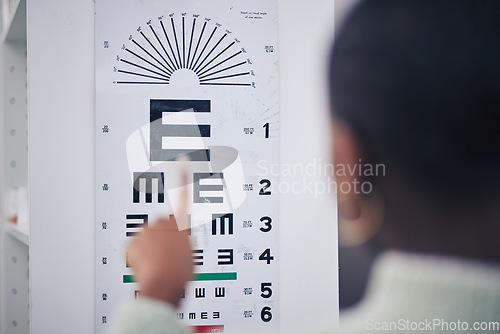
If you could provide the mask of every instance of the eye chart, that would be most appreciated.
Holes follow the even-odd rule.
[[[279,107],[277,13],[275,0],[222,0],[206,1],[184,0],[97,0],[95,25],[96,75],[96,332],[100,333],[113,319],[113,314],[118,304],[140,296],[140,288],[127,264],[125,253],[126,245],[145,226],[160,216],[175,215],[183,185],[180,178],[183,163],[189,166],[188,184],[189,206],[187,225],[193,248],[194,275],[183,293],[177,317],[195,333],[229,332],[277,328],[279,319],[278,242],[278,178],[272,175],[263,175],[257,166],[262,160],[271,165],[279,163]],[[176,161],[181,156],[188,156],[189,163]]]

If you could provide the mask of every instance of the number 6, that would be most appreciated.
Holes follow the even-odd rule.
[[[272,317],[271,308],[267,306],[263,308],[261,312],[261,317],[262,321],[267,322],[271,321]]]

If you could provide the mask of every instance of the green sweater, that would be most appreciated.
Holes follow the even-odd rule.
[[[341,314],[341,326],[338,333],[462,333],[466,334],[479,333],[500,333],[500,265],[467,260],[444,257],[396,252],[391,251],[384,254],[377,260],[372,273],[366,296],[359,306],[352,310]],[[125,305],[118,312],[106,334],[183,334],[189,332],[176,318],[175,310],[172,306],[150,299],[144,298]],[[331,333],[336,324],[329,325],[327,329],[318,328],[313,324],[302,324],[298,318],[296,328],[308,328],[304,331],[298,329],[296,333]]]

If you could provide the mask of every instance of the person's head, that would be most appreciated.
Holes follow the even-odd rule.
[[[345,216],[353,219],[360,215],[360,203],[370,201],[370,197],[382,198],[385,208],[378,237],[386,245],[407,250],[444,253],[487,258],[500,258],[499,251],[492,252],[493,235],[500,233],[500,61],[500,0],[368,0],[362,2],[353,10],[338,34],[331,54],[330,73],[330,91],[334,122],[334,163],[367,168],[381,164],[385,165],[364,178],[375,186],[375,194],[344,193],[339,189],[340,209]],[[353,182],[359,173],[338,177],[337,183]]]

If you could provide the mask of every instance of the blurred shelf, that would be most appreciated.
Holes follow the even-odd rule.
[[[6,20],[2,36],[2,40],[7,41],[26,41],[26,0],[15,0],[12,4],[9,15]]]
[[[28,175],[28,148],[27,67],[27,0],[0,0],[3,4],[2,11],[2,28],[0,34],[0,98],[1,137],[0,144],[1,165],[0,170],[0,195],[2,211],[0,221],[1,242],[0,257],[1,266],[0,271],[0,334],[30,333],[30,329],[29,254],[32,248],[30,242],[29,213],[26,201],[29,182]],[[17,224],[11,223],[6,217],[17,215]],[[22,197],[19,189],[25,189]],[[37,17],[46,17],[41,12]]]
[[[13,237],[22,243],[28,246],[29,246],[29,239],[30,239],[29,235],[29,231],[22,229],[21,229],[17,226],[11,223],[7,223],[5,227],[5,231]]]

